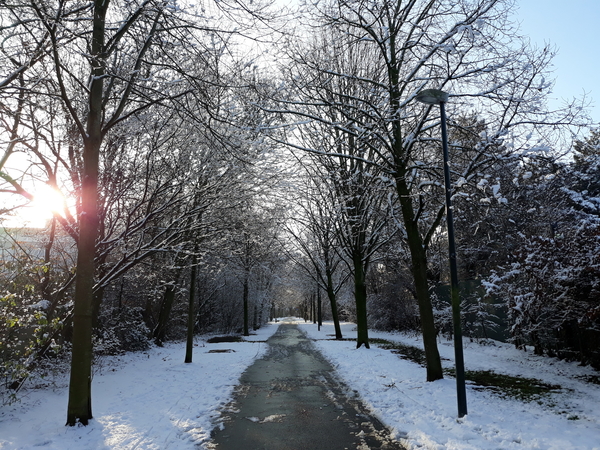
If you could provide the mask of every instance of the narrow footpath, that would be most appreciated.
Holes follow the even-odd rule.
[[[360,450],[380,449],[385,450],[400,450],[405,448],[391,439],[389,431],[375,418],[369,415],[366,408],[352,391],[338,380],[333,368],[316,349],[312,343],[295,325],[283,323],[268,341],[269,349],[266,355],[247,369],[242,376],[233,402],[224,414],[224,422],[213,431],[209,448],[220,450]]]

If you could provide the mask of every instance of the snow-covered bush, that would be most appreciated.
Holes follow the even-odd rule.
[[[126,351],[140,351],[147,350],[150,345],[149,339],[151,334],[142,317],[143,310],[139,307],[124,307],[119,310],[115,309],[103,312],[104,316],[102,319],[103,324],[102,328],[98,330],[94,339],[94,353],[98,355],[113,355],[122,353]]]
[[[47,306],[45,302],[36,301],[29,296],[17,295],[13,293],[5,293],[0,298],[0,381],[0,402],[9,403],[17,399],[16,394],[38,365],[41,357],[56,356],[61,352],[61,347],[55,338],[62,325],[59,319],[48,320],[45,310]]]
[[[503,340],[501,327],[502,323],[496,312],[504,305],[495,303],[491,297],[485,295],[485,290],[481,289],[479,283],[471,281],[461,283],[461,290],[460,294],[461,302],[460,308],[461,314],[461,327],[462,335],[473,340],[490,339]],[[450,339],[454,333],[454,326],[448,286],[441,286],[434,295],[434,311],[436,327],[439,333]]]
[[[463,320],[463,334],[468,337],[480,339],[490,339],[498,336],[498,332],[500,328],[500,320],[496,312],[498,306],[488,301],[480,296],[474,296],[462,302],[461,309]]]
[[[536,352],[577,360],[600,367],[600,265],[600,156],[595,146],[581,147],[576,146],[575,162],[568,164],[550,160],[540,165],[530,158],[526,180],[521,176],[514,187],[522,190],[527,182],[529,195],[515,198],[513,208],[521,210],[522,219],[515,221],[517,232],[508,237],[512,250],[503,264],[499,264],[484,281],[487,291],[502,298],[506,303],[512,341],[519,347],[534,346]]]
[[[493,274],[489,279],[487,285],[489,291],[502,296],[506,299],[512,340],[519,348],[531,344],[539,354],[545,353],[570,359],[574,359],[600,367],[600,277],[600,223],[586,220],[579,223],[578,227],[566,228],[553,237],[534,236],[526,240],[515,263],[501,275]]]

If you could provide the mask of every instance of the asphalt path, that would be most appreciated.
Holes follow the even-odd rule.
[[[316,349],[310,340],[293,324],[283,323],[268,341],[269,348],[265,356],[258,360],[245,371],[236,390],[234,401],[223,411],[224,419],[213,432],[209,448],[223,450],[368,450],[373,449],[398,450],[405,449],[399,443],[391,439],[389,431],[375,418],[371,416],[357,395],[339,380],[333,368]]]

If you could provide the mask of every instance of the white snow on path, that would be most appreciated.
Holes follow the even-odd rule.
[[[208,439],[219,409],[228,402],[242,372],[258,357],[262,356],[268,346],[262,342],[226,343],[210,344],[198,339],[194,348],[193,363],[184,364],[185,342],[166,344],[163,348],[155,347],[146,352],[130,353],[123,356],[105,358],[100,373],[95,374],[92,385],[92,406],[94,418],[88,426],[65,427],[68,396],[67,377],[59,380],[57,389],[29,390],[20,403],[0,407],[0,449],[22,450],[29,449],[62,450],[141,449],[174,450],[193,449]],[[277,326],[270,323],[245,340],[265,341],[276,331]],[[207,353],[213,349],[231,349],[235,351],[224,353]]]
[[[317,340],[316,345],[331,362],[351,389],[358,391],[365,402],[380,419],[391,428],[396,437],[409,449],[454,450],[600,450],[600,385],[584,382],[583,378],[600,374],[591,368],[514,349],[512,345],[500,343],[486,346],[464,341],[465,366],[467,370],[490,370],[504,374],[538,379],[549,384],[562,386],[562,390],[538,401],[526,402],[494,395],[488,390],[476,390],[473,385],[467,385],[468,416],[457,419],[456,384],[453,377],[431,383],[425,382],[425,368],[401,358],[388,351],[371,344],[371,349],[356,349],[355,342],[331,340],[334,333],[332,322],[325,322],[320,332],[313,323],[305,324],[303,320],[297,322],[310,337]],[[369,331],[369,336],[390,340],[421,348],[421,339],[409,335]],[[444,367],[454,367],[453,343],[444,340],[438,345]],[[356,338],[355,324],[344,323],[341,328],[345,338]]]

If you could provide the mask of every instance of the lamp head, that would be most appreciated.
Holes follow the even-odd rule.
[[[416,100],[422,103],[431,105],[444,103],[448,102],[449,94],[443,91],[436,89],[427,89],[420,92],[416,95]]]

